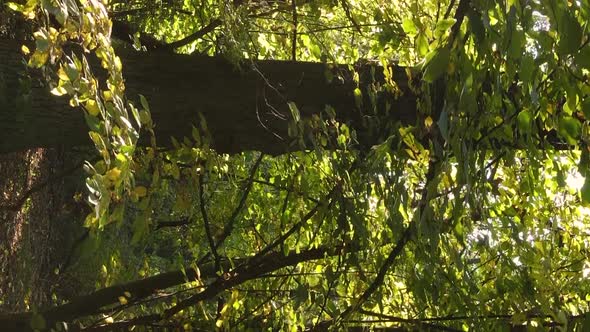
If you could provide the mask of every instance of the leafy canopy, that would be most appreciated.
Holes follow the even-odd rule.
[[[562,330],[590,328],[589,212],[590,194],[588,140],[590,48],[590,7],[586,1],[380,1],[175,1],[29,1],[25,4],[8,3],[39,24],[29,65],[45,70],[55,95],[69,95],[72,106],[82,106],[101,161],[88,166],[88,201],[95,211],[85,221],[91,235],[81,256],[98,269],[95,278],[101,287],[182,267],[183,271],[197,271],[197,276],[160,296],[151,294],[149,305],[130,291],[119,296],[120,303],[96,324],[176,324],[185,328],[288,329],[336,328],[373,325],[440,330],[497,330],[517,326],[557,326]],[[368,62],[383,72],[387,82],[367,88],[356,83],[357,108],[368,125],[356,128],[337,119],[338,110],[328,106],[324,114],[302,119],[296,104],[291,103],[290,138],[305,151],[272,157],[253,152],[230,156],[210,150],[207,123],[196,124],[191,138],[176,138],[174,149],[160,150],[152,136],[150,147],[137,147],[138,136],[153,134],[148,102],[143,97],[140,110],[126,100],[121,63],[113,37],[120,26],[126,26],[135,47],[145,52],[170,51],[226,56],[239,66],[256,59],[268,59],[344,63]],[[405,66],[415,85],[417,123],[409,125],[390,120],[397,110],[362,104],[362,95],[395,89],[392,64]],[[376,128],[382,131],[382,142],[369,149],[357,145],[356,136]],[[99,82],[86,57],[97,56],[109,77]],[[74,317],[81,323],[93,317]]]

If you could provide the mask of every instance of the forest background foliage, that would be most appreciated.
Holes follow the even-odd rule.
[[[0,324],[14,330],[147,328],[152,327],[192,330],[333,330],[373,328],[434,331],[554,329],[580,331],[590,330],[589,235],[590,176],[589,135],[590,7],[586,2],[505,0],[493,2],[472,0],[384,1],[341,0],[337,1],[177,1],[25,0],[6,3],[6,7],[24,17],[33,33],[22,40],[21,52],[31,77],[41,77],[50,93],[83,116],[94,151],[85,164],[85,189],[76,196],[89,205],[83,233],[65,264],[56,266],[55,274],[65,274],[80,285],[78,296],[55,294],[50,302],[36,307],[24,298],[24,312],[0,314]],[[178,100],[148,90],[132,96],[127,88],[137,77],[157,83],[158,72],[125,78],[125,70],[154,58],[176,60],[157,64],[161,73],[190,61],[211,64],[215,77],[177,77],[178,90],[190,91],[192,81],[206,82],[202,89],[185,94]],[[205,87],[220,78],[228,82],[257,81],[253,103],[258,122],[251,126],[244,111]],[[219,104],[216,114],[195,108],[190,132],[170,138],[157,119],[174,122],[173,108],[198,101]],[[274,141],[258,140],[256,152],[241,142],[270,132]],[[241,127],[240,136],[219,137],[220,126]],[[332,105],[335,96],[344,96],[349,104]],[[164,100],[170,109],[152,109]],[[283,79],[294,70],[300,79]],[[249,91],[229,91],[238,98]]]

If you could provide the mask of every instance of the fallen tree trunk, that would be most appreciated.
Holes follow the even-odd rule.
[[[288,121],[291,117],[287,102],[295,102],[303,119],[322,113],[328,104],[335,109],[337,119],[358,129],[363,127],[363,114],[371,114],[372,105],[367,92],[373,82],[384,83],[383,68],[376,66],[366,65],[359,67],[360,77],[359,87],[363,94],[363,106],[359,109],[353,92],[356,86],[348,66],[331,67],[320,63],[277,61],[261,61],[245,62],[239,68],[222,58],[215,57],[179,55],[166,52],[126,52],[120,52],[123,65],[128,98],[136,99],[139,93],[147,97],[156,127],[155,131],[159,146],[170,146],[170,138],[190,137],[193,124],[198,126],[200,112],[204,116],[213,139],[212,146],[219,152],[228,153],[255,150],[271,154],[280,154],[297,148],[289,147],[291,141],[287,134]],[[91,144],[81,110],[70,108],[66,99],[52,96],[39,73],[29,68],[29,75],[22,74],[26,69],[20,49],[22,42],[0,39],[0,154],[35,147],[78,146]],[[393,76],[404,94],[398,99],[384,93],[376,100],[382,114],[386,103],[391,104],[390,121],[415,124],[416,98],[409,89],[404,68],[396,67]],[[379,142],[378,134],[359,131],[360,143],[369,146]]]

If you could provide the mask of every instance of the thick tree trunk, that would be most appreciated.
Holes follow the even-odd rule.
[[[329,69],[327,65],[318,63],[267,61],[246,62],[239,68],[220,58],[179,55],[161,52],[149,53],[121,52],[128,98],[137,99],[137,94],[143,94],[148,99],[156,127],[156,134],[159,144],[166,146],[170,144],[170,136],[179,139],[191,135],[192,125],[198,126],[200,112],[204,116],[213,139],[213,147],[220,152],[233,153],[250,150],[257,150],[272,154],[279,154],[299,147],[289,147],[291,141],[287,133],[288,120],[291,116],[287,103],[294,102],[304,118],[321,113],[328,104],[334,108],[338,119],[362,129],[363,114],[371,114],[368,110],[372,108],[366,91],[372,80],[370,73],[373,68],[376,82],[383,82],[382,68],[367,66],[361,68],[360,88],[365,96],[361,110],[357,109],[353,92],[355,87],[351,73],[345,65]],[[25,68],[20,50],[21,42],[0,40],[0,154],[32,147],[91,145],[81,110],[69,107],[66,99],[52,96],[38,74],[31,70],[30,89],[22,72]],[[394,75],[404,94],[397,100],[384,94],[377,101],[382,113],[386,100],[391,106],[391,120],[414,124],[415,120],[415,97],[408,88],[405,74],[402,68],[395,68]],[[380,135],[359,130],[359,139],[362,144],[370,145],[378,142]],[[328,72],[334,76],[330,83],[325,77]]]

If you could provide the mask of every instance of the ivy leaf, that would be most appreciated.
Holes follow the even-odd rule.
[[[445,72],[448,67],[449,62],[450,58],[450,50],[447,48],[442,48],[435,51],[436,53],[433,54],[429,61],[425,63],[424,68],[424,72],[423,79],[427,82],[431,83],[441,76]]]

